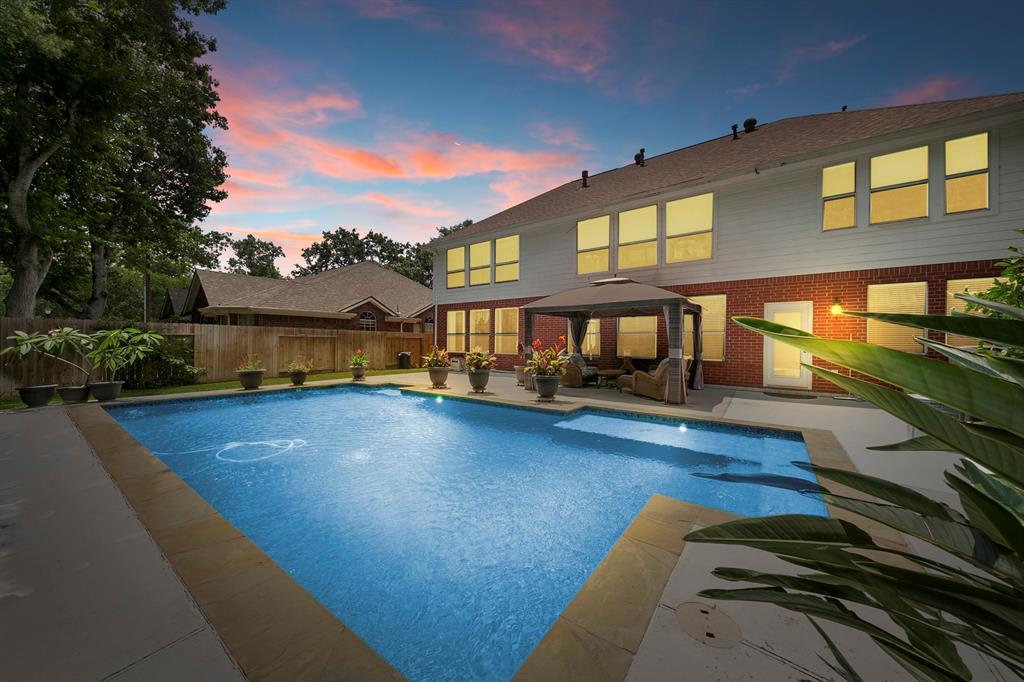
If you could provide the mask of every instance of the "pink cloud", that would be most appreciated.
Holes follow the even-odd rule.
[[[754,83],[752,84],[727,90],[726,93],[732,95],[738,99],[743,99],[752,95],[755,93],[768,87],[766,83]]]
[[[427,5],[401,0],[343,0],[344,3],[367,17],[374,19],[395,20],[404,21],[425,28],[433,30],[441,28],[441,22],[431,16]]]
[[[568,170],[550,170],[545,172],[535,173],[509,173],[489,184],[489,188],[499,196],[495,207],[496,212],[511,207],[561,185],[572,179]]]
[[[949,99],[963,93],[969,83],[969,79],[965,77],[949,76],[937,76],[919,83],[914,86],[891,93],[885,103],[886,106],[894,106],[912,104]]]
[[[776,82],[782,83],[790,79],[798,67],[807,62],[823,61],[840,55],[867,39],[863,34],[843,40],[833,40],[817,45],[794,48],[788,51],[781,60],[776,76]]]
[[[593,147],[584,141],[582,132],[577,128],[570,126],[558,126],[545,121],[540,121],[533,126],[531,132],[532,136],[546,144],[557,146],[566,146],[581,150],[589,150]]]
[[[438,219],[451,219],[456,217],[455,212],[450,209],[436,205],[436,203],[411,200],[397,197],[379,192],[370,192],[352,197],[352,201],[372,203],[383,206],[390,211],[427,218]]]

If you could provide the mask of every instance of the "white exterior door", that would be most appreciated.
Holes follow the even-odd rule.
[[[764,340],[764,386],[769,387],[783,387],[805,389],[811,389],[812,374],[800,363],[811,363],[811,355],[792,346],[766,338]],[[811,301],[766,303],[764,307],[764,319],[778,324],[801,329],[812,333],[813,305]]]

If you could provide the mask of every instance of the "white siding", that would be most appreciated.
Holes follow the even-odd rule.
[[[993,128],[980,123],[943,129],[939,132],[910,134],[902,140],[892,140],[736,179],[663,193],[658,196],[607,207],[609,213],[659,202],[659,261],[664,262],[664,201],[708,191],[716,192],[715,253],[713,260],[621,271],[624,276],[656,285],[695,283],[1001,258],[1008,246],[1020,240],[1014,230],[1024,226],[1024,119]],[[520,233],[520,282],[451,290],[444,289],[444,253],[435,257],[435,301],[441,303],[548,295],[607,275],[576,276],[575,220],[605,213],[601,211],[517,229],[506,228],[468,240],[475,241]],[[869,157],[880,152],[897,150],[921,143],[931,143],[930,219],[880,225],[868,225],[867,171]],[[947,139],[979,130],[990,130],[993,148],[990,157],[992,208],[986,211],[952,216],[943,215],[942,143]],[[821,231],[820,175],[822,166],[857,159],[857,227],[826,232]],[[616,248],[613,229],[612,253]]]

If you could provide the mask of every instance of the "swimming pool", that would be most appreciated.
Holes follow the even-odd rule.
[[[109,407],[110,414],[313,595],[410,680],[509,680],[653,492],[745,515],[783,513],[825,514],[821,501],[792,491],[697,478],[694,473],[769,473],[811,478],[790,462],[809,460],[798,434],[583,410],[570,415],[405,394],[388,388],[340,387]]]

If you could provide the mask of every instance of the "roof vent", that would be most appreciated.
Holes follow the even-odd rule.
[[[589,170],[582,170],[581,177],[581,189],[590,187],[588,186]]]
[[[846,112],[848,108],[848,106],[844,104],[843,106],[842,104],[841,112]]]
[[[641,148],[639,152],[634,155],[634,160],[636,165],[641,167],[645,167],[645,148]]]
[[[739,139],[738,132],[738,124],[733,123],[731,127],[732,131],[732,138],[733,140],[737,140]]]
[[[744,120],[743,124],[744,132],[749,133],[754,132],[757,128],[757,119],[752,117]]]

